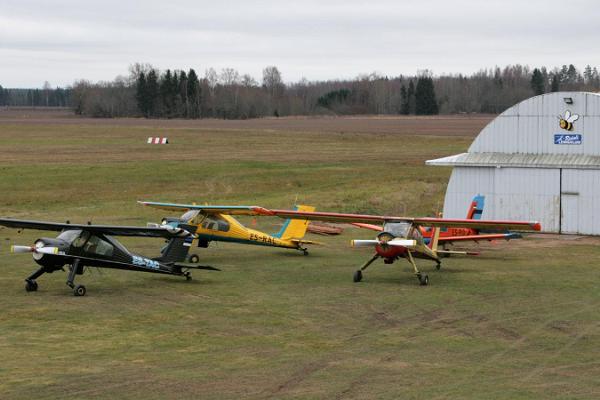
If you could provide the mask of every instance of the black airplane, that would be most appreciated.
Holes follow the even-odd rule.
[[[74,284],[75,276],[83,274],[85,267],[93,267],[119,269],[182,276],[189,280],[191,279],[190,269],[218,270],[217,268],[183,262],[186,258],[196,230],[196,226],[184,225],[174,228],[166,226],[160,227],[133,227],[127,226],[87,225],[8,219],[0,218],[0,226],[21,229],[30,229],[61,232],[56,238],[41,238],[36,240],[33,246],[10,246],[13,253],[33,253],[33,259],[41,267],[25,279],[26,284],[25,288],[28,292],[38,290],[36,279],[45,273],[51,273],[69,265],[67,285],[72,288],[75,296],[85,296],[86,286]],[[167,243],[161,250],[161,255],[156,258],[147,258],[131,252],[111,236],[151,237],[168,239]]]

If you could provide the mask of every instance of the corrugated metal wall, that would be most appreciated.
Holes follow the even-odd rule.
[[[469,153],[493,152],[538,154],[575,154],[600,155],[600,94],[577,92],[559,92],[537,96],[522,102],[510,108],[496,118],[482,130],[469,149]],[[583,141],[581,145],[554,145],[554,133],[558,134],[562,133],[583,134]],[[567,132],[559,127],[559,116],[563,116],[568,109],[573,114],[578,114],[579,118],[574,124],[573,132]],[[573,99],[573,104],[566,104],[564,100],[565,96]]]
[[[575,169],[566,165],[562,168],[545,168],[532,164],[530,168],[497,167],[491,163],[488,167],[454,167],[445,198],[444,215],[449,218],[463,218],[472,197],[480,193],[486,197],[483,218],[496,219],[536,220],[541,222],[543,231],[600,235],[600,165],[595,169]],[[469,153],[546,154],[579,154],[600,156],[600,94],[578,92],[559,92],[538,96],[524,101],[507,110],[484,128],[470,147]],[[554,143],[554,134],[582,134],[582,144],[568,145]],[[572,131],[563,130],[559,125],[560,118],[567,110],[580,116],[574,123]],[[564,97],[572,98],[574,104],[566,104]]]
[[[594,170],[562,169],[562,177],[561,216],[563,233],[600,234],[600,171]]]
[[[485,195],[485,206],[482,218],[489,219],[534,220],[540,222],[544,231],[549,232],[558,232],[560,225],[560,169],[554,169],[463,167],[454,167],[446,195],[444,206],[444,216],[448,218],[464,218],[466,210],[473,196],[480,194]]]

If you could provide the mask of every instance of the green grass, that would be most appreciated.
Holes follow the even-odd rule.
[[[600,391],[600,327],[598,323],[600,269],[598,240],[533,239],[484,246],[481,258],[448,258],[439,273],[427,262],[420,263],[431,279],[430,287],[419,287],[406,263],[372,265],[361,284],[352,284],[352,272],[369,257],[369,251],[349,250],[348,240],[373,236],[367,231],[348,229],[339,237],[310,237],[327,245],[312,248],[310,257],[284,250],[219,243],[199,252],[204,263],[220,267],[222,272],[195,272],[193,281],[125,271],[93,270],[77,280],[87,286],[88,294],[82,298],[72,297],[61,272],[43,276],[37,293],[25,293],[22,280],[36,267],[29,256],[8,255],[9,243],[26,244],[46,233],[0,229],[0,399],[62,398],[343,399],[596,399]],[[0,214],[27,218],[133,224],[159,220],[164,214],[134,204],[137,199],[259,205],[285,208],[297,201],[315,205],[321,210],[431,215],[440,209],[450,170],[423,166],[424,160],[466,150],[471,139],[403,135],[181,130],[169,134],[172,144],[162,147],[145,146],[144,140],[157,132],[145,127],[39,126],[0,124]],[[123,242],[144,254],[157,255],[160,241],[127,238]],[[281,221],[261,218],[257,227],[276,232]]]

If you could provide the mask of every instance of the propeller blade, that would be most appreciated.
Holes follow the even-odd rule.
[[[36,248],[35,251],[36,253],[47,254],[54,254],[54,255],[59,253],[59,249],[56,247],[44,247],[40,248]]]
[[[23,253],[34,252],[35,250],[35,248],[30,246],[12,245],[11,248],[11,253]]]
[[[11,245],[11,252],[14,253],[26,253],[33,252],[31,253],[50,254],[58,254],[59,250],[57,247],[42,247],[38,248],[30,246],[13,245],[12,247]]]
[[[354,247],[371,247],[377,245],[381,243],[377,240],[351,240],[351,246]]]
[[[405,239],[394,239],[387,242],[388,247],[389,246],[398,246],[410,248],[416,246],[416,242],[415,240]]]

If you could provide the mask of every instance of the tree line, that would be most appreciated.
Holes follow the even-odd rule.
[[[586,66],[581,72],[573,64],[551,69],[514,65],[481,70],[471,75],[449,74],[436,76],[427,71],[422,71],[415,75],[390,77],[374,73],[347,80],[309,81],[305,79],[292,83],[284,83],[282,74],[276,66],[265,67],[260,83],[248,74],[242,75],[235,69],[226,68],[218,72],[210,67],[201,76],[194,69],[161,71],[148,64],[135,64],[130,67],[128,76],[120,76],[109,82],[94,83],[82,80],[65,89],[0,89],[0,105],[69,105],[77,114],[96,117],[197,118],[243,119],[269,116],[387,114],[419,115],[467,113],[499,113],[520,101],[535,95],[558,90],[600,91],[600,77],[596,67]]]
[[[51,88],[49,83],[45,82],[42,89],[35,89],[3,88],[0,84],[0,106],[16,106],[39,107],[70,107],[70,88]]]

